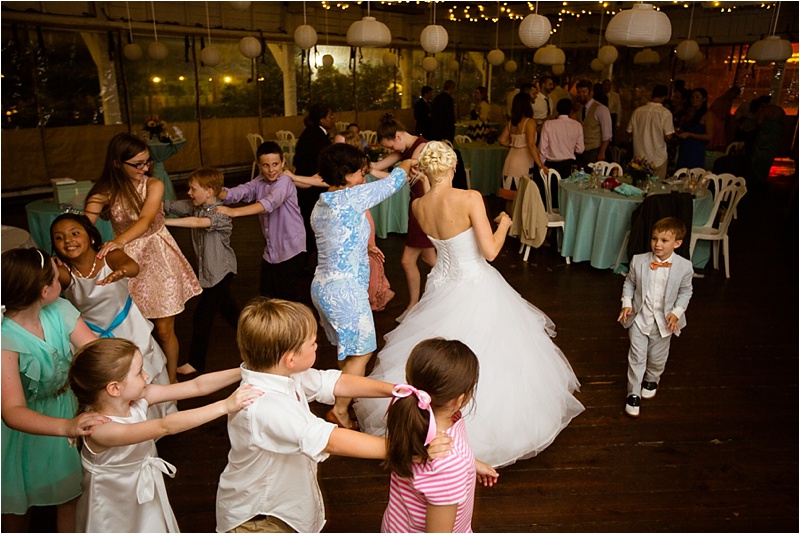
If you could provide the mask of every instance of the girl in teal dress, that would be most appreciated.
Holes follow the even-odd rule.
[[[2,322],[2,531],[27,532],[30,507],[57,505],[57,527],[59,532],[74,532],[75,505],[81,492],[81,460],[77,449],[70,446],[70,438],[91,434],[91,428],[108,420],[96,413],[84,413],[77,417],[77,401],[67,386],[67,377],[72,358],[71,344],[80,347],[96,338],[70,303],[60,298],[60,287],[55,263],[48,254],[36,248],[10,250],[2,254],[2,304],[6,309]]]

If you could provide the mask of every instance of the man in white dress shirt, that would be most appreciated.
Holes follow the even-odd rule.
[[[634,153],[634,157],[640,157],[645,159],[653,165],[656,175],[662,179],[666,179],[668,158],[667,151],[667,143],[674,136],[674,130],[672,113],[661,104],[668,95],[668,88],[664,85],[656,85],[652,90],[650,102],[636,109],[632,115],[626,131],[632,134]]]
[[[533,118],[536,120],[538,130],[541,131],[541,127],[545,120],[553,116],[554,108],[555,103],[550,100],[549,96],[554,87],[553,79],[549,76],[542,76],[539,81],[539,94],[533,102],[533,110],[534,114]]]

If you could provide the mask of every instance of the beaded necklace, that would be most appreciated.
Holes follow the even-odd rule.
[[[95,269],[97,265],[97,257],[98,256],[94,255],[94,261],[91,270],[87,276],[83,276],[77,266],[70,266],[70,271],[78,277],[82,279],[87,279],[91,278],[94,273]]]

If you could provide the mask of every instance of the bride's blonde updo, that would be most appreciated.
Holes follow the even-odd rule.
[[[419,167],[421,171],[430,178],[437,176],[442,176],[450,170],[455,168],[457,164],[457,157],[453,149],[446,143],[439,141],[430,141],[425,146],[421,152],[419,158]]]

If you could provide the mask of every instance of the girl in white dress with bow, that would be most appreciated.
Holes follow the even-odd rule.
[[[475,409],[465,415],[469,440],[476,456],[494,467],[500,467],[533,456],[547,447],[567,424],[585,408],[572,394],[580,385],[566,358],[550,338],[555,335],[554,324],[545,314],[523,299],[487,261],[493,260],[502,248],[512,221],[504,211],[495,220],[499,227],[493,233],[480,192],[453,189],[452,182],[457,160],[452,148],[442,142],[429,142],[420,154],[419,167],[429,180],[430,190],[413,202],[412,209],[422,228],[431,239],[437,251],[437,261],[429,276],[422,300],[409,313],[401,325],[386,336],[387,344],[380,353],[371,378],[396,383],[404,382],[406,362],[412,349],[419,341],[434,337],[460,340],[472,349],[479,359],[481,372],[475,396]],[[362,428],[373,435],[385,435],[387,399],[358,399],[354,407]]]

